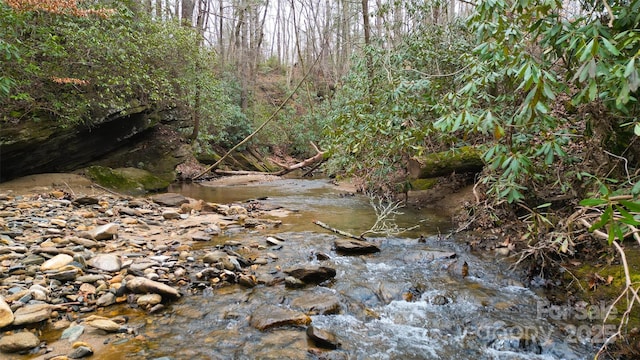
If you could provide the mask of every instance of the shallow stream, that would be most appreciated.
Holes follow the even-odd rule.
[[[212,202],[227,203],[256,199],[273,208],[280,207],[295,211],[283,219],[280,228],[225,234],[214,242],[197,244],[203,248],[216,246],[230,240],[246,243],[257,242],[265,245],[266,236],[275,235],[285,240],[283,245],[269,250],[279,258],[268,265],[274,274],[288,266],[312,263],[333,267],[337,270],[336,278],[325,284],[290,290],[281,283],[271,286],[262,285],[249,289],[240,286],[210,287],[171,304],[162,315],[132,316],[132,324],[139,323],[141,333],[149,339],[144,348],[124,345],[117,348],[123,357],[149,359],[166,357],[174,359],[582,359],[593,357],[595,349],[591,343],[592,325],[551,316],[545,300],[524,286],[507,270],[509,263],[491,256],[473,253],[459,240],[444,237],[450,228],[449,219],[437,213],[405,209],[397,224],[402,227],[420,225],[417,229],[398,237],[375,237],[371,239],[382,249],[374,255],[344,256],[332,251],[332,245],[337,236],[313,224],[311,220],[319,220],[336,228],[358,234],[373,225],[375,215],[366,197],[347,195],[325,180],[278,180],[260,184],[214,187],[193,184],[176,186],[171,191]],[[340,299],[336,314],[312,315],[312,326],[335,333],[341,345],[337,350],[320,350],[308,339],[304,327],[286,327],[261,332],[250,325],[249,320],[256,309],[265,304],[292,307],[302,299],[321,299],[326,296]],[[440,258],[437,251],[456,252],[453,258]],[[317,261],[317,253],[328,254],[329,260]],[[468,276],[463,276],[463,263],[468,264]],[[425,235],[425,242],[418,242],[419,235]],[[120,358],[118,353],[111,353],[112,358]]]

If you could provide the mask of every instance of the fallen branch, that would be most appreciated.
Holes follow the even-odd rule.
[[[312,175],[312,174],[316,169],[320,167],[325,160],[324,159],[320,162],[319,162],[312,167],[312,168],[305,172],[302,176],[303,178]]]
[[[319,221],[314,221],[314,224],[336,233],[345,237],[366,241],[365,235],[370,234],[375,234],[389,236],[396,236],[407,231],[414,230],[420,226],[416,225],[408,228],[399,228],[395,222],[395,215],[403,214],[397,210],[403,206],[402,202],[385,202],[383,198],[377,197],[370,194],[370,203],[376,214],[376,220],[374,224],[369,230],[365,231],[359,236],[331,227],[328,225]]]
[[[282,170],[275,172],[246,171],[242,170],[222,170],[218,169],[214,170],[215,173],[221,175],[268,175],[281,176],[291,172],[295,170],[303,168],[314,164],[316,169],[324,160],[324,152],[319,150],[317,146],[312,142],[311,143],[312,147],[318,152],[313,156],[295,164],[291,165],[282,164],[272,160],[275,164],[283,168]]]
[[[193,180],[200,178],[208,172],[217,167],[223,161],[234,151],[238,148],[246,143],[265,127],[269,123],[276,118],[276,117],[293,96],[301,86],[306,79],[310,74],[315,65],[318,63],[323,54],[322,54],[325,47],[323,46],[320,51],[314,62],[293,90],[268,119],[263,122],[259,127],[237,144],[225,153],[220,159],[213,164],[208,167],[203,171],[199,174],[194,177]]]
[[[315,220],[317,221],[313,221],[313,223],[321,227],[331,231],[345,237],[352,238],[358,240],[367,240],[362,237],[359,237],[350,233],[331,227],[328,225],[322,222]]]
[[[387,202],[384,198],[375,196],[373,194],[369,194],[370,204],[374,210],[376,215],[376,220],[373,226],[359,236],[363,239],[366,234],[382,234],[388,236],[396,236],[404,232],[413,230],[419,227],[419,225],[415,225],[409,228],[400,228],[396,223],[395,216],[403,214],[397,210],[404,207],[404,203],[400,201],[394,202]]]
[[[263,175],[268,174],[277,175],[274,173],[262,172],[258,171],[254,171],[234,170],[225,170],[217,169],[213,171],[219,175]]]
[[[318,152],[313,156],[293,165],[289,166],[284,164],[280,164],[274,161],[277,164],[284,169],[274,174],[275,175],[282,175],[304,167],[323,162],[324,160],[324,152],[319,150],[319,149],[312,141],[311,143],[312,147]]]

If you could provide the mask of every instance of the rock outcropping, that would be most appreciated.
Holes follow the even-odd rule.
[[[70,127],[62,127],[54,121],[46,121],[38,122],[30,121],[14,125],[3,124],[0,136],[0,182],[26,175],[47,172],[63,172],[77,169],[90,162],[132,141],[137,136],[154,127],[159,121],[159,116],[153,116],[147,107],[140,106],[108,116],[102,121],[90,127],[84,124]]]

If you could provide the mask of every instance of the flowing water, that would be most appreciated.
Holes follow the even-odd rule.
[[[249,289],[238,286],[207,288],[170,305],[164,314],[132,319],[140,322],[141,332],[150,340],[144,349],[124,346],[120,350],[130,358],[151,359],[165,357],[176,359],[467,359],[581,359],[593,357],[591,325],[551,316],[544,299],[525,287],[507,270],[508,264],[493,257],[473,253],[455,239],[442,236],[451,226],[447,218],[435,213],[408,209],[397,219],[400,226],[420,225],[417,229],[401,236],[371,238],[382,250],[374,255],[345,256],[335,253],[331,248],[337,236],[311,223],[316,219],[337,228],[357,234],[369,228],[376,218],[366,197],[347,196],[324,180],[277,180],[259,185],[208,187],[193,184],[174,187],[171,191],[212,202],[227,203],[259,198],[271,207],[281,206],[295,212],[282,219],[283,226],[273,229],[224,235],[217,244],[232,239],[244,243],[256,242],[264,244],[267,236],[276,234],[285,240],[284,246],[269,250],[278,256],[278,262],[264,265],[274,274],[288,266],[313,263],[334,267],[337,271],[335,279],[325,284],[290,290],[281,283],[271,286],[262,285]],[[319,350],[307,338],[304,328],[288,327],[259,332],[248,322],[255,310],[265,303],[288,308],[299,299],[321,299],[328,296],[339,299],[339,310],[336,314],[312,315],[312,326],[333,332],[341,344],[337,351]],[[438,258],[435,251],[456,252],[456,258]],[[330,260],[318,261],[314,254],[329,254]],[[462,265],[467,262],[469,275],[462,277]],[[426,243],[416,240],[421,235],[426,236]],[[213,247],[213,244],[198,244],[203,247]]]

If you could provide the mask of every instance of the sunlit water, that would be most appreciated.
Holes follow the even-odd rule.
[[[344,195],[324,180],[280,180],[261,185],[211,188],[192,184],[170,189],[192,197],[222,203],[239,202],[266,197],[262,202],[296,211],[284,219],[281,228],[226,236],[226,240],[263,243],[266,236],[276,233],[285,240],[285,246],[271,251],[279,256],[278,262],[265,265],[272,273],[295,264],[315,263],[336,268],[337,278],[326,284],[298,289],[286,289],[283,284],[247,289],[236,285],[219,288],[207,288],[170,305],[165,314],[133,319],[140,323],[140,331],[150,339],[148,348],[125,347],[129,358],[151,359],[162,357],[177,359],[314,359],[318,352],[329,359],[584,359],[593,357],[594,349],[590,338],[576,329],[591,329],[591,325],[556,321],[543,312],[544,300],[512,278],[504,262],[471,253],[454,239],[442,236],[450,227],[448,219],[436,214],[407,209],[398,219],[400,226],[420,225],[417,229],[403,236],[372,238],[382,248],[380,253],[363,256],[341,256],[331,249],[336,236],[312,224],[315,218],[337,228],[358,234],[372,226],[375,216],[366,197]],[[303,328],[287,327],[262,332],[250,326],[249,320],[254,310],[264,303],[288,308],[295,298],[311,296],[334,295],[341,301],[339,314],[312,316],[312,325],[333,332],[342,345],[331,353],[318,350],[307,338]],[[434,259],[434,250],[457,252],[456,258]],[[312,255],[326,253],[331,259],[320,262]],[[469,275],[463,278],[461,268],[465,261],[469,267]],[[425,244],[416,239],[421,233],[428,238]]]

